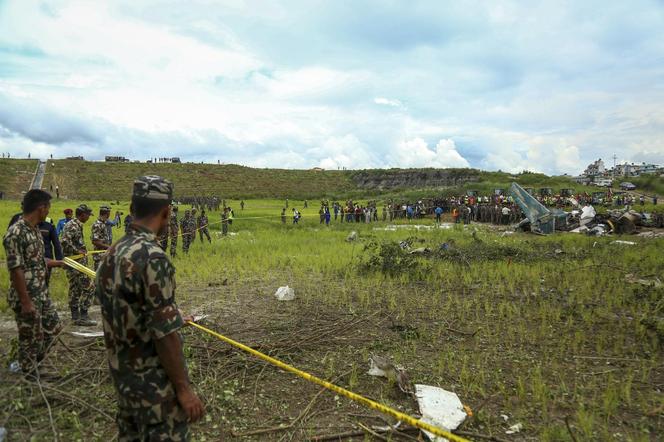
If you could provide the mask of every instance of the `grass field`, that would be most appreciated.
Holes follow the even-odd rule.
[[[23,192],[28,190],[33,178],[37,165],[37,160],[0,159],[0,192],[4,192],[4,198],[20,199]]]
[[[314,199],[322,196],[331,199],[379,197],[390,197],[421,198],[425,196],[455,195],[464,194],[466,190],[477,190],[489,195],[497,188],[507,189],[513,180],[525,187],[551,187],[557,192],[563,188],[580,188],[567,176],[550,177],[541,174],[525,173],[514,175],[502,172],[485,172],[469,169],[451,169],[447,171],[457,177],[470,176],[477,177],[476,181],[450,186],[427,187],[426,185],[413,187],[387,187],[380,189],[367,189],[356,183],[355,178],[359,173],[368,176],[385,176],[390,170],[331,171],[269,169],[259,169],[234,165],[186,164],[109,163],[72,160],[51,160],[47,164],[43,187],[48,190],[58,185],[62,196],[67,199],[95,199],[100,198],[116,200],[125,198],[135,177],[148,174],[157,174],[168,177],[174,182],[177,196],[217,196],[228,199],[269,198]],[[399,173],[417,175],[420,169],[401,169]],[[583,187],[587,191],[597,190],[592,187]]]
[[[384,223],[320,226],[316,207],[304,211],[302,225],[280,224],[281,200],[247,200],[245,212],[234,202],[236,217],[229,236],[221,239],[215,223],[211,245],[196,240],[188,257],[176,257],[179,305],[184,311],[211,315],[205,322],[209,327],[317,375],[410,413],[417,413],[415,402],[386,380],[366,375],[369,355],[388,356],[407,369],[413,382],[439,386],[454,391],[474,412],[462,430],[511,440],[573,441],[598,440],[656,441],[664,431],[664,311],[664,289],[627,281],[662,275],[664,239],[622,238],[638,242],[636,246],[612,244],[613,238],[594,238],[569,234],[542,237],[523,234],[503,235],[497,227],[476,225],[446,229],[385,228]],[[193,329],[184,330],[191,379],[208,407],[207,419],[193,427],[195,440],[305,440],[315,435],[327,435],[382,423],[377,414],[280,371],[233,350]],[[66,308],[66,281],[60,269],[53,277],[52,292],[66,326],[62,339],[48,361],[64,377],[43,390],[54,415],[52,425],[40,390],[6,371],[7,364],[14,359],[15,326],[4,301],[8,280],[7,271],[0,272],[0,358],[2,362],[0,424],[8,429],[11,440],[53,440],[53,427],[62,440],[111,440],[114,434],[114,395],[107,372],[102,343],[74,338],[66,332],[72,330]],[[405,239],[415,247],[431,247],[430,256],[411,256],[395,245]],[[282,284],[295,288],[296,300],[278,303],[272,294]],[[0,219],[7,220],[17,209],[16,203],[0,202]],[[508,437],[504,430],[520,422],[524,430]],[[358,231],[360,240],[350,244],[344,240],[352,229]],[[66,203],[57,201],[51,210],[56,220]],[[449,252],[438,252],[440,243],[450,244]],[[287,426],[253,435],[252,430]],[[210,223],[218,222],[219,212],[211,213]],[[431,219],[417,223],[432,226]]]

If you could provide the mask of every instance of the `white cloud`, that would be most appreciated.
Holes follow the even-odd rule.
[[[460,155],[456,148],[455,142],[450,139],[441,139],[433,150],[428,147],[427,143],[420,137],[399,142],[392,151],[387,155],[390,159],[390,165],[397,167],[436,167],[445,168],[452,167],[459,168],[470,167],[468,161]]]
[[[383,105],[392,107],[396,107],[398,108],[403,107],[403,104],[398,100],[394,99],[390,99],[383,97],[378,97],[374,98],[374,103],[379,105]]]

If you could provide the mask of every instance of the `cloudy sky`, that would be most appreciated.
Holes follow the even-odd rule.
[[[79,155],[98,160],[109,154],[139,159],[175,155],[187,160],[288,168],[461,167],[516,171],[527,169],[552,173],[578,173],[595,158],[664,163],[664,3],[660,1],[612,1],[488,2],[316,0],[288,1],[72,1],[0,0],[0,152],[41,157]]]

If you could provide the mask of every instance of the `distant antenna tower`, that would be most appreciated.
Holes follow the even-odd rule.
[[[616,171],[616,164],[617,156],[614,154],[612,158],[613,158],[614,162],[613,169],[613,174],[615,177]]]

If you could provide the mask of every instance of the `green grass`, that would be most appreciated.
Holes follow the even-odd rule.
[[[541,174],[527,173],[515,175],[502,172],[484,172],[472,169],[441,169],[442,173],[453,183],[459,180],[465,184],[433,187],[423,185],[418,188],[394,186],[377,189],[367,189],[357,184],[360,177],[417,175],[423,172],[430,172],[434,169],[405,169],[341,171],[325,171],[270,169],[258,169],[235,165],[187,164],[109,163],[68,160],[48,161],[43,188],[49,189],[58,185],[64,198],[75,199],[92,199],[105,198],[113,200],[126,198],[134,179],[140,175],[155,174],[167,177],[174,181],[177,196],[217,196],[236,199],[245,198],[312,199],[323,197],[334,199],[379,197],[418,198],[426,196],[453,195],[463,193],[467,190],[479,190],[484,193],[492,193],[495,188],[507,189],[514,179],[525,187],[551,187],[558,191],[562,188],[579,188],[567,177],[549,177]],[[471,182],[463,182],[467,178],[472,178]]]
[[[211,313],[214,318],[230,310],[239,319],[214,320],[208,325],[238,339],[246,329],[256,329],[251,342],[257,345],[294,324],[298,340],[305,340],[311,331],[297,326],[311,310],[333,317],[366,318],[367,327],[356,338],[365,337],[353,345],[334,340],[324,346],[293,351],[280,355],[295,365],[330,379],[350,369],[348,383],[358,392],[412,411],[412,404],[382,381],[366,376],[368,354],[386,354],[408,369],[412,380],[453,390],[473,409],[485,403],[466,430],[503,436],[508,426],[521,421],[525,427],[519,438],[554,441],[571,439],[564,423],[567,418],[578,440],[652,440],[664,431],[662,404],[664,317],[663,290],[625,282],[627,272],[645,277],[662,276],[664,239],[625,238],[639,243],[634,247],[611,244],[612,239],[563,234],[544,237],[522,234],[502,236],[485,226],[424,230],[373,230],[383,223],[320,226],[316,206],[303,211],[304,219],[299,227],[279,222],[282,200],[248,200],[244,213],[233,200],[236,217],[229,238],[218,237],[218,224],[213,225],[214,244],[194,243],[189,257],[176,257],[179,305],[185,310]],[[247,358],[221,353],[203,364],[199,358],[206,351],[195,331],[187,331],[187,342],[197,344],[187,348],[192,380],[206,400],[211,419],[194,427],[195,438],[213,440],[229,437],[230,428],[252,429],[281,424],[298,415],[317,389],[310,389],[301,405],[293,392],[302,384],[281,372],[253,364],[227,373],[228,362]],[[445,255],[412,258],[407,271],[379,271],[364,264],[374,256],[365,246],[371,243],[388,244],[409,238],[415,246],[438,250],[439,243],[452,243],[456,252],[449,260]],[[55,405],[55,424],[65,439],[106,440],[113,436],[113,425],[93,415],[71,416],[71,407]],[[335,410],[325,414],[333,430],[355,421],[347,413],[368,413],[324,393],[320,410]],[[0,421],[12,431],[26,425],[8,420],[18,405],[36,401],[28,390],[0,385],[0,396],[14,398],[0,411]],[[106,378],[94,392],[72,384],[62,387],[113,414],[112,390]],[[62,270],[55,273],[51,294],[61,310],[66,308],[66,283]],[[44,408],[33,411],[21,409],[46,440],[50,431]],[[278,304],[271,298],[278,285],[295,287],[297,299],[292,303]],[[11,334],[4,333],[0,346],[4,363],[9,361]],[[6,219],[18,209],[15,203],[0,202],[0,219]],[[390,330],[390,323],[412,326],[417,333],[401,334]],[[213,371],[225,373],[224,385],[207,380]],[[351,230],[359,231],[360,242],[348,243],[344,240]],[[63,208],[77,203],[54,202],[54,219]],[[11,321],[4,300],[0,300],[3,321]],[[0,272],[0,287],[8,287],[7,271]],[[219,212],[211,213],[210,223],[218,222]],[[385,318],[376,326],[368,318]],[[96,210],[103,201],[88,201]],[[500,417],[501,413],[510,416],[507,425]],[[326,433],[313,427],[308,434]],[[390,260],[387,265],[401,265],[399,260]]]
[[[34,175],[37,165],[37,160],[0,159],[0,191],[4,192],[6,198],[17,199],[21,197],[22,193],[28,190]]]

